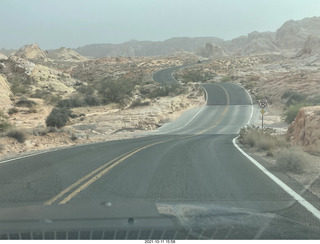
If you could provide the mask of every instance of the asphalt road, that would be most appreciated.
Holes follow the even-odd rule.
[[[247,92],[241,87],[231,83],[203,84],[207,94],[207,104],[203,107],[190,112],[175,123],[171,123],[161,128],[154,134],[134,139],[105,142],[66,149],[23,158],[0,164],[0,208],[7,208],[26,206],[37,206],[44,205],[50,208],[58,205],[75,206],[79,204],[107,202],[111,204],[117,202],[128,203],[140,200],[151,203],[208,203],[218,206],[246,209],[260,213],[273,213],[282,212],[286,208],[286,217],[302,216],[298,221],[316,222],[310,213],[303,208],[295,205],[294,199],[283,190],[245,157],[234,147],[232,141],[237,135],[241,127],[248,123],[252,115],[252,104]],[[163,82],[166,77],[171,77],[172,69],[154,75],[155,79]]]

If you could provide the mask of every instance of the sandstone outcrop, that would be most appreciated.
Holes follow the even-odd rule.
[[[61,48],[56,50],[50,51],[49,52],[47,56],[47,57],[51,59],[56,60],[67,62],[85,61],[87,59],[76,52],[69,48],[61,47]]]
[[[320,54],[320,36],[316,36],[312,35],[308,37],[304,45],[304,47],[301,52],[301,54],[305,54],[310,55]]]
[[[298,145],[305,146],[310,152],[319,153],[320,155],[320,133],[319,129],[320,119],[320,106],[314,106],[310,107],[304,107],[300,109],[298,114],[295,119],[289,127],[287,132],[286,137],[291,143]]]
[[[7,82],[6,78],[2,75],[0,73],[0,91],[1,89],[0,96],[0,110],[4,110],[8,109],[11,105],[12,103],[10,99],[10,95],[12,95],[9,84]]]
[[[25,59],[38,60],[44,60],[46,57],[46,53],[42,50],[40,48],[38,44],[34,43],[34,44],[24,46],[14,53],[14,56],[17,56]]]

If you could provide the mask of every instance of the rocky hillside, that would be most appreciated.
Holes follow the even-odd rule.
[[[44,60],[46,57],[47,56],[45,52],[41,50],[38,44],[34,43],[34,44],[24,46],[14,53],[13,55],[24,59],[37,60]]]
[[[48,51],[47,58],[54,60],[60,60],[66,62],[71,62],[84,61],[88,59],[84,57],[78,53],[69,48],[62,47],[59,49]]]

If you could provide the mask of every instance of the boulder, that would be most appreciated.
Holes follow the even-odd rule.
[[[309,107],[304,107],[299,110],[298,114],[295,119],[290,125],[286,134],[286,138],[293,144],[304,146],[310,151],[320,153],[320,132],[319,128],[320,122],[320,106],[313,106]]]

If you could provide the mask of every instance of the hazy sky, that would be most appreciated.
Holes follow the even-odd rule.
[[[212,36],[219,37],[227,40],[256,31],[275,31],[286,21],[290,19],[298,20],[307,17],[320,16],[320,0],[314,0],[0,0],[0,48],[19,48],[26,44],[37,42],[42,49],[52,49],[64,46],[73,48],[94,43],[122,43],[132,39],[141,40],[161,41],[173,37],[189,37]]]

